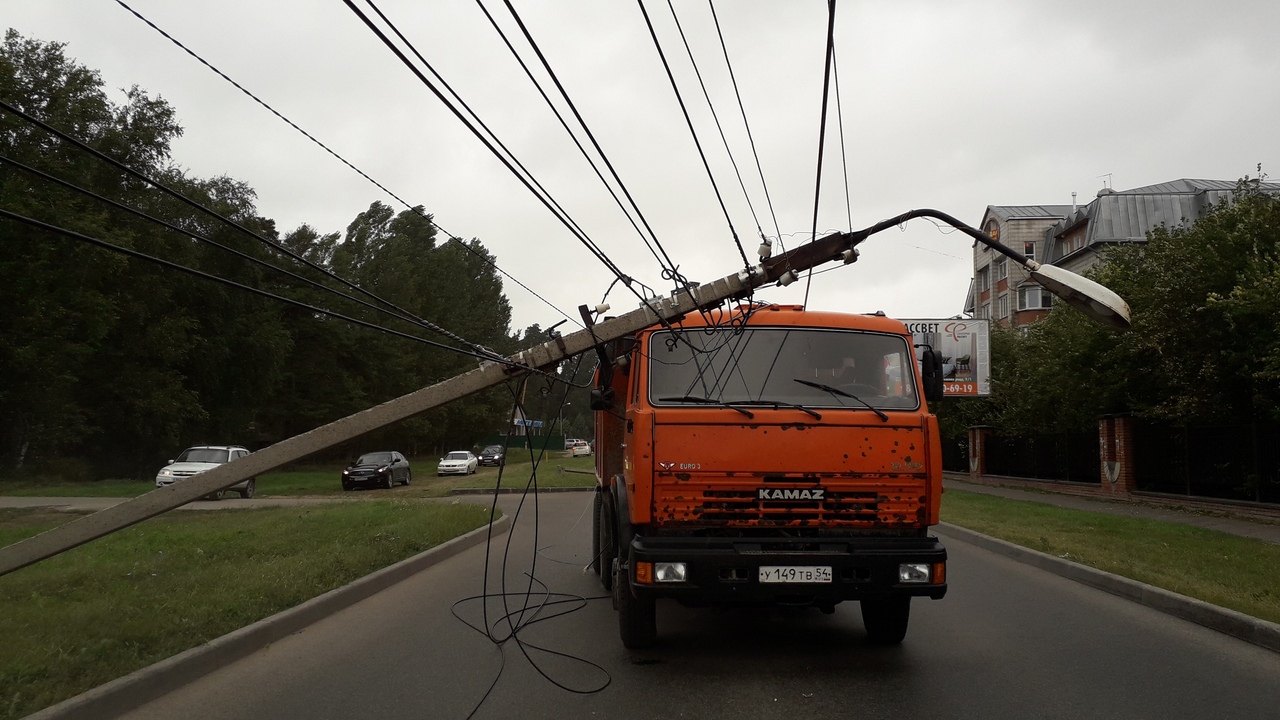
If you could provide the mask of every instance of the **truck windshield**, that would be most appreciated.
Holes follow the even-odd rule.
[[[648,341],[649,401],[656,407],[707,404],[686,398],[704,398],[724,403],[766,401],[822,408],[853,408],[918,409],[919,402],[914,380],[914,354],[903,336],[847,330],[802,328],[750,327],[740,329],[665,331],[652,333]],[[858,400],[824,390],[823,385],[856,396]]]

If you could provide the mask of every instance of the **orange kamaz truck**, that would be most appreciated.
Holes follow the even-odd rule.
[[[597,489],[593,528],[593,568],[613,593],[623,644],[631,649],[652,646],[657,637],[656,599],[667,598],[692,606],[747,604],[809,605],[830,613],[839,602],[858,600],[868,637],[876,643],[898,643],[906,634],[912,597],[942,598],[946,592],[946,550],[929,531],[939,520],[942,478],[939,426],[926,401],[941,397],[940,362],[931,348],[915,348],[903,323],[884,316],[807,311],[798,306],[753,304],[690,315],[677,322],[656,325],[603,347],[592,400],[596,415]]]

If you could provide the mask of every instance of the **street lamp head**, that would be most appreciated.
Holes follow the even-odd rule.
[[[1130,307],[1119,295],[1100,284],[1059,267],[1051,265],[1041,265],[1029,260],[1026,265],[1032,278],[1043,287],[1095,320],[1119,330],[1130,330]]]
[[[1054,265],[1043,265],[1007,247],[989,235],[944,214],[926,210],[912,212],[939,218],[951,223],[981,243],[1022,265],[1041,286],[1093,319],[1116,329],[1127,331],[1131,328],[1129,306],[1119,295],[1102,285],[1077,274]]]

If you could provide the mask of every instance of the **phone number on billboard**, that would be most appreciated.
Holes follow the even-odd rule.
[[[978,387],[977,383],[971,382],[949,382],[944,384],[944,395],[978,395]]]

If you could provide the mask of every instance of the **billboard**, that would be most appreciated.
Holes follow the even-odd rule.
[[[925,344],[941,354],[943,359],[944,397],[984,397],[990,395],[990,372],[989,321],[984,319],[900,319],[913,335],[913,341],[917,348],[917,361]]]

